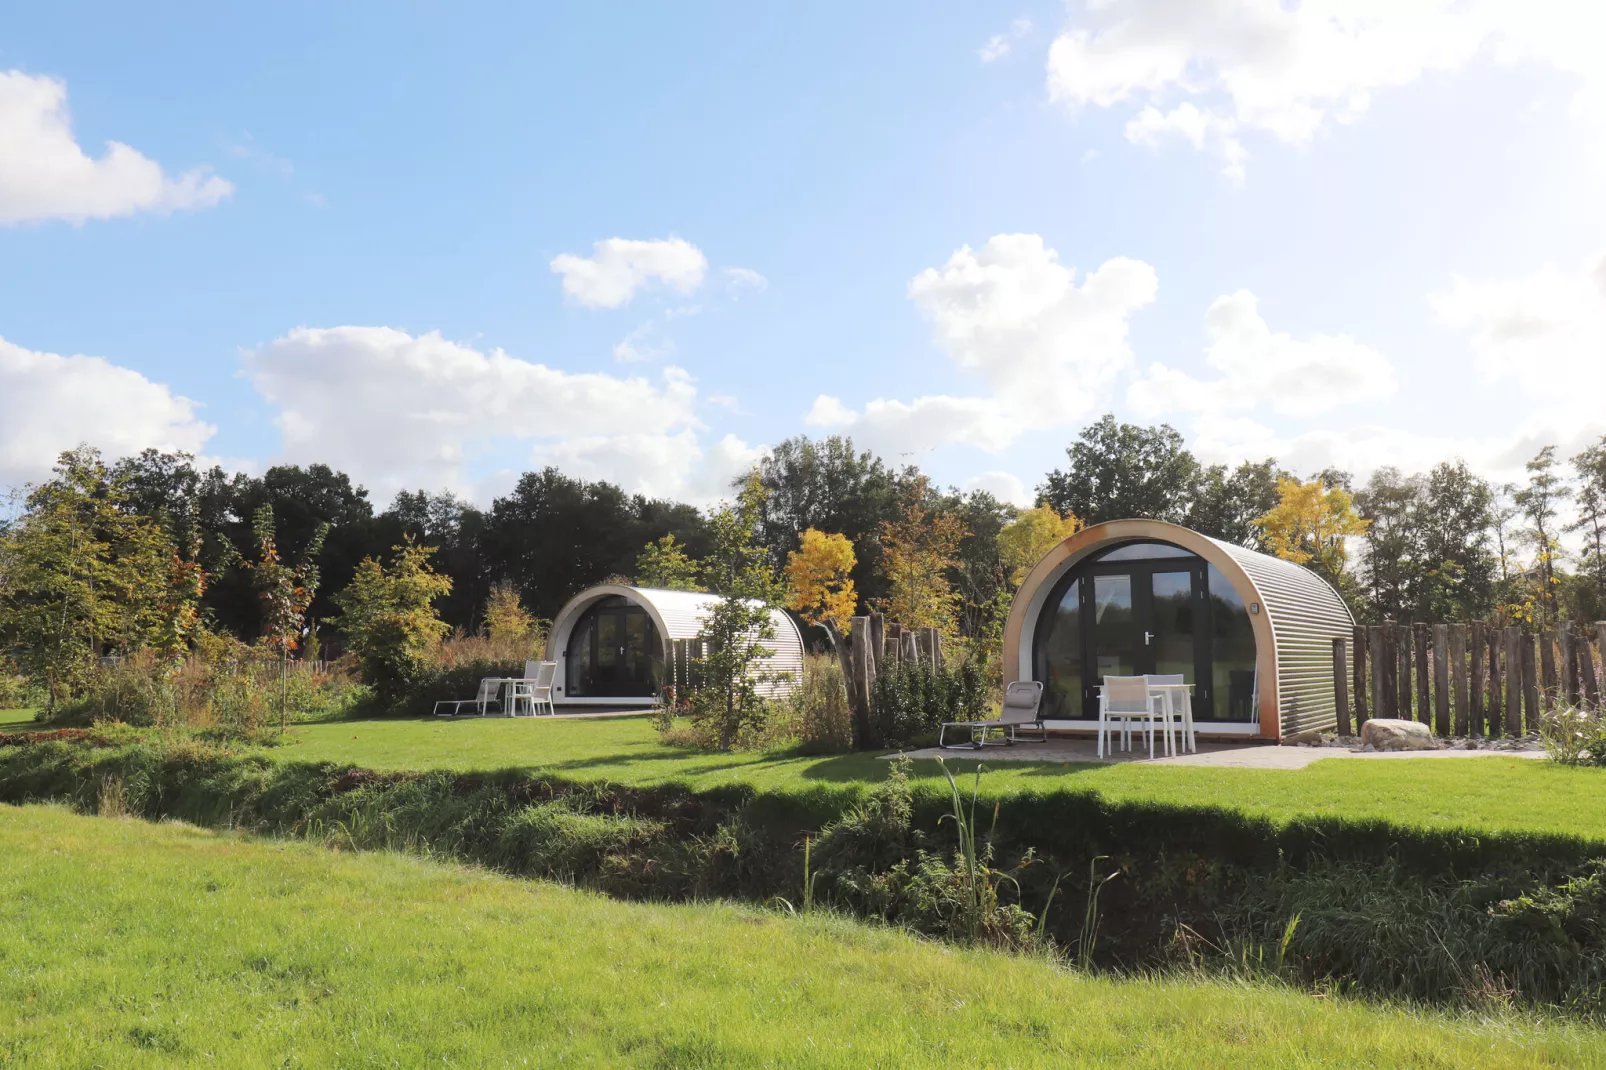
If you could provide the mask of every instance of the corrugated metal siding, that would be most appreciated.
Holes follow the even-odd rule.
[[[785,696],[801,683],[803,668],[803,644],[800,631],[783,610],[771,609],[773,638],[760,641],[770,652],[761,661],[760,671],[778,678],[759,684],[759,693],[772,697]],[[719,600],[717,596],[705,593],[638,588],[630,588],[641,601],[651,604],[662,620],[669,640],[687,640],[697,638],[709,613]]]
[[[1332,729],[1336,724],[1336,704],[1332,674],[1332,639],[1350,636],[1354,621],[1336,592],[1320,577],[1301,566],[1230,543],[1212,540],[1233,557],[1249,576],[1261,594],[1262,610],[1268,617],[1275,640],[1278,690],[1282,732],[1285,737],[1302,731]]]

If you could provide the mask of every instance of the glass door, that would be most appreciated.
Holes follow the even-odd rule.
[[[1092,625],[1084,630],[1084,663],[1093,669],[1082,681],[1082,717],[1097,718],[1098,688],[1104,677],[1152,674],[1181,675],[1186,683],[1196,684],[1196,709],[1210,709],[1211,677],[1208,638],[1198,626],[1206,592],[1203,562],[1154,561],[1096,565],[1090,571],[1085,617]]]

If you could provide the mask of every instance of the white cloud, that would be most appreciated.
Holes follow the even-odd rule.
[[[647,241],[613,238],[595,242],[590,258],[566,253],[553,258],[550,265],[552,271],[562,276],[563,290],[567,298],[582,306],[592,308],[617,308],[629,303],[640,289],[655,281],[683,294],[690,294],[702,285],[708,269],[707,259],[697,247],[681,239],[672,238]]]
[[[751,468],[764,455],[763,447],[752,447],[733,435],[727,435],[705,450],[692,430],[672,434],[652,433],[583,436],[536,448],[531,459],[536,465],[553,465],[571,477],[615,482],[634,492],[705,506],[730,496],[730,481]]]
[[[665,359],[674,355],[675,347],[672,341],[659,338],[659,332],[654,321],[648,320],[634,329],[615,345],[613,352],[615,360],[626,363],[639,363]]]
[[[1297,417],[1314,415],[1342,405],[1385,398],[1395,393],[1396,383],[1392,365],[1381,353],[1345,335],[1316,334],[1302,340],[1272,330],[1259,313],[1257,297],[1246,289],[1215,299],[1206,314],[1205,325],[1207,337],[1206,364],[1222,377],[1207,381],[1155,362],[1128,390],[1128,402],[1150,418],[1178,412],[1224,414],[1266,407],[1279,414]]]
[[[1029,430],[1063,427],[1082,419],[1103,403],[1115,378],[1133,362],[1128,340],[1129,316],[1155,299],[1158,279],[1149,264],[1121,257],[1108,260],[1078,284],[1076,270],[1061,263],[1058,254],[1036,234],[995,235],[977,250],[962,246],[942,267],[924,270],[910,282],[908,294],[933,328],[933,338],[960,371],[980,377],[992,391],[989,397],[924,396],[910,402],[877,398],[856,413],[834,397],[818,398],[806,419],[816,426],[849,428],[869,445],[896,453],[918,453],[951,441],[998,451]]]
[[[1241,174],[1245,154],[1239,136],[1252,129],[1296,145],[1310,141],[1327,122],[1350,123],[1369,110],[1375,92],[1409,84],[1431,73],[1458,71],[1483,55],[1497,62],[1537,62],[1577,77],[1582,101],[1599,103],[1603,86],[1598,57],[1606,36],[1606,7],[1555,0],[1304,0],[1296,4],[1272,0],[1090,0],[1051,46],[1048,63],[1049,97],[1072,106],[1143,106],[1126,133],[1131,141],[1153,145],[1166,133],[1224,154],[1228,172]]]
[[[66,356],[29,350],[0,338],[0,487],[46,477],[58,453],[84,442],[98,447],[109,457],[120,457],[148,447],[199,452],[216,429],[196,418],[194,403],[134,371],[94,356]]]
[[[1476,281],[1456,276],[1448,289],[1429,296],[1430,305],[1443,323],[1469,333],[1479,368],[1492,381],[1508,380],[1543,397],[1552,412],[1600,413],[1606,389],[1606,257],[1601,257],[1572,272],[1548,266],[1526,277]]]
[[[1004,471],[987,471],[969,479],[962,488],[967,492],[980,491],[989,493],[1001,501],[1021,507],[1028,507],[1033,504],[1035,497],[1034,491],[1015,475]]]
[[[75,223],[129,215],[142,211],[160,212],[213,206],[233,191],[233,185],[203,168],[192,170],[174,178],[164,173],[160,165],[126,144],[111,141],[99,160],[86,155],[75,140],[66,101],[66,85],[55,78],[0,70],[0,224],[60,219]]]
[[[976,53],[983,63],[991,63],[1009,54],[1015,42],[1027,36],[1033,27],[1030,18],[1019,18],[1013,21],[1008,32],[991,36]]]
[[[767,289],[768,281],[763,275],[754,270],[742,267],[728,267],[722,270],[726,278],[726,288],[734,297],[744,290],[751,290],[761,292]]]
[[[470,488],[469,463],[506,441],[528,440],[539,455],[593,459],[591,469],[632,490],[656,485],[694,447],[696,386],[684,371],[668,366],[654,379],[568,372],[515,358],[498,349],[485,353],[432,333],[416,336],[392,328],[348,326],[324,329],[301,328],[242,356],[246,374],[259,394],[278,408],[284,458],[294,461],[321,461],[348,471],[383,495],[406,486]],[[631,445],[603,448],[624,427]]]

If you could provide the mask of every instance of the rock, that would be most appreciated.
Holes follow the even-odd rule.
[[[1479,749],[1476,741],[1472,739],[1468,739],[1463,745],[1464,749],[1471,750],[1475,750]]]
[[[1362,742],[1383,751],[1420,750],[1430,750],[1439,749],[1439,744],[1434,739],[1428,726],[1418,722],[1396,719],[1374,718],[1368,720],[1362,727]]]
[[[1296,734],[1285,740],[1285,745],[1315,745],[1322,743],[1322,733],[1317,730],[1307,730]]]

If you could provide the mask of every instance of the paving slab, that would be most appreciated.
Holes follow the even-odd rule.
[[[1340,747],[1314,746],[1284,746],[1272,743],[1199,743],[1197,752],[1150,758],[1144,748],[1136,745],[1132,751],[1118,751],[1102,759],[1097,756],[1096,742],[1091,739],[1051,739],[1045,743],[1018,743],[1012,746],[989,745],[981,749],[929,747],[906,752],[910,758],[982,758],[988,762],[1019,761],[1076,764],[1109,764],[1129,762],[1158,765],[1178,765],[1297,770],[1323,759],[1389,760],[1422,758],[1441,759],[1495,757],[1546,758],[1543,749],[1514,750],[1450,748],[1426,751],[1362,752]],[[895,758],[897,754],[882,754],[883,758]]]

